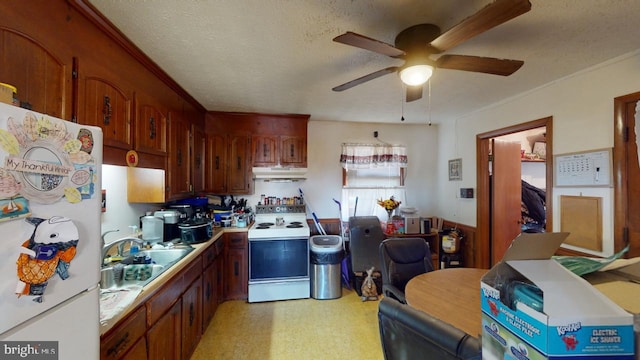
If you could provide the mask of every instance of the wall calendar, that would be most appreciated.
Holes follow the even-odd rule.
[[[611,166],[612,161],[611,149],[596,150],[558,155],[554,156],[554,174],[555,186],[560,187],[576,187],[580,186],[599,187],[608,187],[612,186],[612,175]]]

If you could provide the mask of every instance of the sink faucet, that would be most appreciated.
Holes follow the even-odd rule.
[[[145,244],[141,239],[133,237],[127,237],[120,239],[108,244],[109,245],[103,245],[102,252],[102,265],[106,257],[109,252],[114,246],[118,246],[118,256],[124,256],[124,247],[126,243],[130,243],[130,247],[133,243],[137,243],[140,249]]]
[[[112,230],[108,230],[103,233],[102,232],[101,238],[102,242],[102,246],[104,247],[106,242],[105,241],[105,237],[108,233],[117,232],[120,230],[118,229],[114,229]]]

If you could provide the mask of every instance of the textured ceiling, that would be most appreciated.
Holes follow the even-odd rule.
[[[445,31],[488,4],[490,0],[144,0],[90,0],[92,4],[189,93],[208,110],[274,113],[309,113],[312,120],[399,122],[403,113],[407,123],[443,122],[640,48],[640,0],[531,0],[531,11],[465,42],[445,53],[516,59],[526,62],[520,70],[508,77],[449,70],[437,70],[432,78],[430,102],[426,88],[422,100],[404,104],[401,81],[396,74],[390,74],[342,92],[333,92],[330,88],[386,67],[401,64],[400,60],[331,41],[335,36],[351,31],[392,44],[397,33],[410,26],[421,23],[434,23]]]

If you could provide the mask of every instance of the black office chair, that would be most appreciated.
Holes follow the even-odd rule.
[[[407,283],[414,277],[423,273],[433,271],[431,256],[429,245],[423,238],[390,238],[381,242],[379,248],[379,253],[382,269],[383,295],[393,298],[403,303],[406,303],[404,291]]]
[[[480,360],[482,349],[481,341],[447,323],[433,317],[406,304],[385,297],[380,301],[378,314],[380,337],[383,350],[384,358],[388,360],[425,359],[444,360],[455,359]]]

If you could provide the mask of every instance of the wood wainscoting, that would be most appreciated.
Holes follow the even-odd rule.
[[[476,250],[476,228],[468,225],[461,224],[446,220],[443,221],[443,228],[457,228],[461,230],[464,236],[462,241],[463,257],[463,267],[476,267],[476,264],[483,263],[476,258],[480,255]],[[339,235],[341,231],[340,222],[339,218],[324,218],[319,220],[326,233],[330,235]],[[312,219],[308,219],[307,221],[310,228],[310,236],[319,235],[319,234]],[[345,230],[347,226],[345,223]]]

